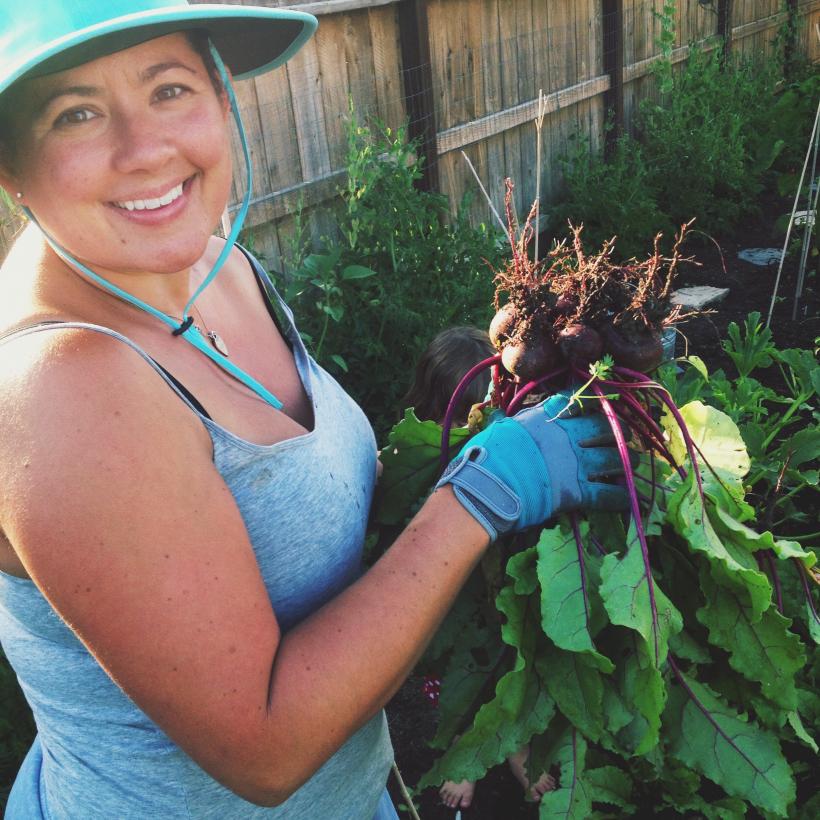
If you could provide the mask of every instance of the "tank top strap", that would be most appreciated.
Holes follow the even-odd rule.
[[[252,253],[237,243],[236,246],[248,260],[269,312],[274,322],[286,341],[291,342],[298,337],[298,331],[296,330],[294,314],[279,293],[270,275]]]
[[[129,338],[110,328],[90,323],[72,321],[52,320],[29,325],[0,335],[0,345],[18,338],[53,329],[82,329],[101,333],[121,341],[133,350],[147,362],[190,409],[199,417],[211,418],[197,399],[188,391],[177,380],[138,345]]]

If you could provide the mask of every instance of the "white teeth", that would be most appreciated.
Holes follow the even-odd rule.
[[[183,188],[183,184],[179,184],[172,189],[162,197],[154,199],[119,201],[113,203],[118,207],[129,211],[138,210],[153,210],[168,205],[182,195]]]

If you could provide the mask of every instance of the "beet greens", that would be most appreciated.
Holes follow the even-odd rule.
[[[409,409],[382,452],[385,467],[376,519],[379,525],[401,526],[433,484],[446,463],[493,412],[509,413],[563,389],[588,412],[601,412],[610,423],[624,469],[630,512],[563,516],[539,530],[505,538],[493,545],[428,651],[424,668],[442,680],[439,729],[431,744],[443,753],[418,787],[479,777],[528,742],[532,776],[551,770],[560,785],[541,800],[540,817],[605,817],[604,806],[625,813],[666,808],[707,817],[743,817],[749,804],[773,816],[794,816],[797,785],[791,762],[818,753],[803,720],[817,720],[820,708],[805,647],[818,640],[820,623],[811,590],[816,553],[797,542],[756,531],[744,484],[751,465],[737,425],[724,413],[696,399],[677,407],[667,387],[647,372],[659,365],[658,343],[662,329],[683,318],[668,303],[676,266],[688,226],[683,226],[668,257],[660,252],[660,236],[647,260],[612,263],[612,241],[595,253],[586,253],[577,228],[571,245],[557,245],[537,263],[528,256],[529,220],[516,241],[508,195],[512,257],[508,266],[497,274],[496,317],[490,332],[499,353],[476,365],[461,381],[442,426],[417,420]],[[453,408],[471,380],[492,367],[492,397],[471,415],[470,428],[451,429]],[[796,607],[797,594],[804,595],[805,609]]]

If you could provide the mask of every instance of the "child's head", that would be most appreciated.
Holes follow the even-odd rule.
[[[487,333],[474,327],[463,326],[446,329],[433,339],[419,359],[416,369],[414,382],[403,401],[405,407],[414,407],[417,419],[441,422],[444,418],[449,401],[462,377],[476,364],[495,353]],[[489,369],[473,381],[455,409],[454,424],[464,425],[471,407],[485,398],[489,385]]]

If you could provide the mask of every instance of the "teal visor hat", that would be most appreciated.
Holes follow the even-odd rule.
[[[297,52],[318,26],[312,15],[287,10],[249,6],[201,4],[163,0],[85,0],[70,2],[63,0],[0,0],[0,96],[16,81],[62,71],[167,34],[193,29],[204,30],[209,36],[212,53],[229,98],[242,145],[247,181],[244,199],[223,248],[212,269],[188,301],[181,320],[167,315],[103,278],[70,255],[44,231],[45,238],[60,257],[113,294],[157,318],[171,329],[173,335],[184,339],[278,410],[283,404],[262,385],[205,340],[189,313],[194,301],[219,272],[237,238],[250,203],[252,173],[249,150],[232,86],[224,66],[230,67],[235,80],[251,77],[281,65]],[[29,217],[36,222],[34,215],[24,209]]]
[[[0,0],[0,94],[18,79],[43,75],[67,69],[163,35],[188,29],[204,29],[236,80],[254,76],[284,63],[310,38],[317,25],[316,19],[308,14],[283,9],[221,4],[194,4],[164,0],[23,0]]]

